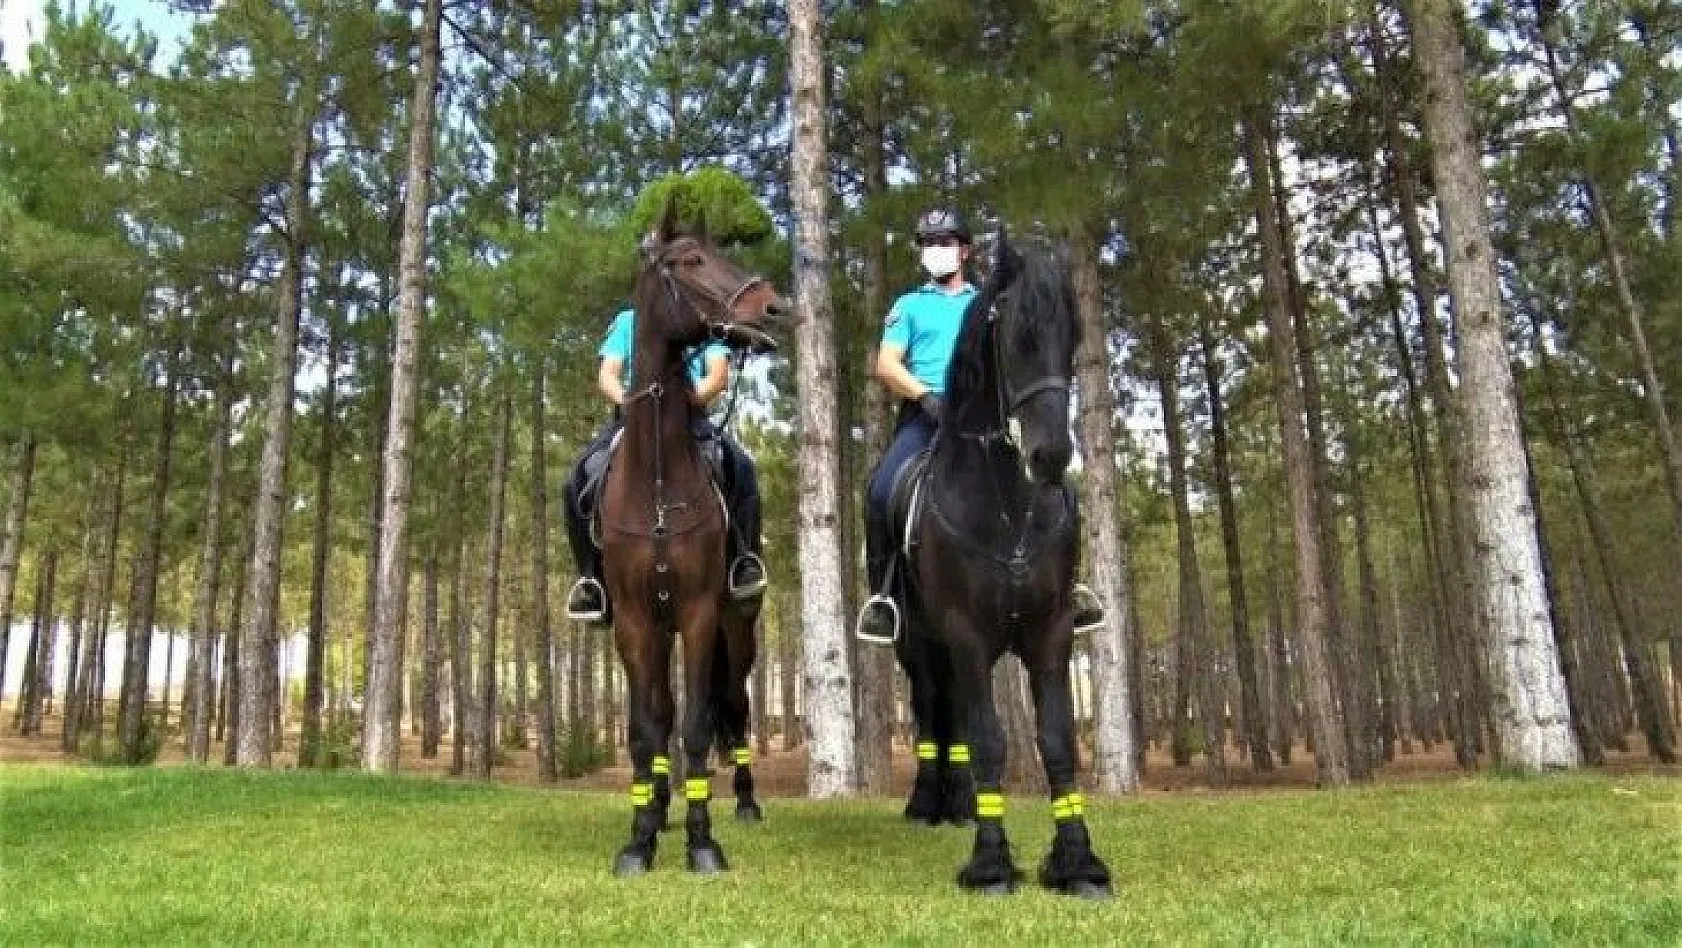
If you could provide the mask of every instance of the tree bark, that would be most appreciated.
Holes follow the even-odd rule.
[[[418,386],[420,330],[424,312],[430,177],[433,163],[433,132],[439,68],[442,0],[426,0],[419,38],[419,56],[410,114],[411,127],[399,263],[399,313],[391,378],[391,393],[384,458],[380,540],[376,558],[378,579],[364,722],[364,769],[381,773],[398,768],[402,678],[401,657],[402,621],[407,594],[407,540],[414,417]]]
[[[1527,474],[1505,338],[1479,143],[1468,101],[1457,9],[1446,0],[1409,0],[1416,61],[1423,75],[1425,128],[1432,145],[1432,166],[1440,198],[1451,294],[1457,315],[1465,429],[1470,435],[1467,452],[1479,615],[1485,618],[1488,674],[1500,761],[1526,772],[1575,767],[1578,757],[1543,586],[1535,518],[1526,487]]]
[[[37,450],[37,443],[32,432],[25,430],[10,485],[5,523],[4,543],[0,547],[0,681],[4,680],[6,662],[9,651],[10,632],[14,616],[15,588],[25,529]]]
[[[325,358],[326,365],[321,407],[321,439],[318,447],[314,529],[312,541],[311,584],[304,695],[298,754],[299,767],[312,767],[322,764],[321,746],[323,730],[325,661],[329,632],[327,627],[328,595],[326,578],[331,545],[333,471],[337,437],[337,390],[336,377],[339,354],[340,316],[332,302],[326,302],[328,325]]]
[[[1134,731],[1130,640],[1138,631],[1131,626],[1132,615],[1128,568],[1129,553],[1118,522],[1114,431],[1116,407],[1110,376],[1109,332],[1105,322],[1099,268],[1099,236],[1079,225],[1070,234],[1071,280],[1083,338],[1075,363],[1080,413],[1078,428],[1080,450],[1085,462],[1082,499],[1085,557],[1092,588],[1106,605],[1106,623],[1090,635],[1095,684],[1094,772],[1098,789],[1109,794],[1137,791],[1139,779]]]
[[[127,643],[119,715],[119,738],[121,758],[125,763],[140,764],[145,734],[150,649],[156,615],[157,589],[166,514],[166,504],[170,483],[176,410],[180,381],[180,344],[174,342],[169,357],[159,424],[157,452],[146,534],[139,555],[139,565],[133,588],[134,596],[127,618]]]
[[[1161,399],[1177,537],[1179,594],[1179,639],[1182,651],[1181,673],[1191,675],[1196,684],[1196,700],[1204,737],[1204,752],[1208,778],[1212,786],[1223,787],[1228,781],[1225,757],[1225,701],[1217,682],[1215,654],[1212,645],[1190,504],[1184,432],[1179,401],[1178,359],[1162,336],[1158,326],[1153,359]]]
[[[79,732],[80,709],[85,697],[85,683],[82,676],[84,640],[91,637],[92,630],[87,625],[88,598],[93,579],[96,545],[98,507],[88,507],[84,513],[81,552],[78,562],[78,577],[71,618],[65,693],[62,709],[61,748],[70,753],[76,749]],[[100,481],[96,478],[95,497],[103,501]]]
[[[437,758],[441,737],[441,721],[438,682],[442,652],[439,622],[439,600],[440,566],[436,551],[428,551],[423,568],[423,633],[420,693],[416,711],[421,721],[421,756],[428,759]]]
[[[218,725],[219,737],[225,740],[223,764],[230,766],[236,764],[237,760],[241,692],[239,651],[244,609],[246,582],[253,556],[252,540],[248,537],[235,564],[233,593],[230,597],[230,616],[223,635],[224,645],[222,672],[223,713]]]
[[[270,767],[274,742],[273,713],[279,702],[275,663],[284,525],[289,504],[287,465],[290,449],[298,334],[305,266],[315,111],[315,103],[305,103],[301,89],[293,133],[286,218],[286,259],[278,297],[269,389],[265,409],[265,437],[259,469],[258,491],[253,514],[253,543],[239,647],[239,727],[230,739],[236,744],[235,761],[240,766]]]
[[[187,733],[187,753],[189,760],[202,764],[208,759],[211,717],[215,700],[211,687],[215,615],[219,597],[221,573],[223,501],[226,485],[227,456],[231,434],[232,380],[227,376],[231,366],[231,355],[225,357],[216,388],[215,427],[212,437],[209,482],[201,536],[201,547],[194,601],[189,666],[188,705],[184,710],[184,722]]]
[[[829,285],[829,190],[825,58],[818,0],[793,0],[789,3],[793,141],[791,194],[794,212],[794,282],[800,318],[796,333],[800,431],[798,533],[804,640],[804,684],[810,745],[807,794],[817,799],[850,795],[858,785],[852,682],[847,660],[846,621],[840,578],[844,567],[839,526],[839,453],[836,441],[834,314]]]
[[[450,773],[458,776],[465,773],[468,735],[471,731],[472,684],[470,646],[470,620],[468,616],[465,588],[466,578],[466,550],[462,526],[456,523],[450,594],[450,611],[451,657],[452,757]],[[466,479],[464,462],[458,475],[457,498],[462,496],[460,481]]]
[[[498,399],[493,459],[486,563],[484,628],[480,641],[478,727],[474,767],[476,776],[486,780],[490,777],[497,750],[497,640],[504,531],[506,486],[509,460],[512,396],[505,393]]]
[[[56,644],[56,623],[54,611],[54,601],[59,553],[56,547],[48,547],[39,570],[29,650],[25,666],[17,729],[21,735],[36,736],[41,733],[44,715],[44,705],[50,700],[53,660]]]
[[[547,402],[545,388],[546,363],[540,355],[533,369],[531,478],[532,482],[532,619],[537,677],[537,760],[539,782],[550,783],[558,779],[553,660],[554,651],[549,602],[549,515],[547,481]],[[587,665],[590,657],[586,648],[581,655]]]
[[[1297,639],[1311,735],[1315,749],[1318,782],[1323,786],[1342,786],[1350,781],[1343,717],[1335,701],[1327,645],[1327,620],[1318,510],[1312,495],[1313,469],[1303,424],[1304,413],[1302,392],[1297,379],[1294,328],[1288,307],[1283,244],[1277,221],[1264,130],[1269,121],[1264,107],[1251,106],[1244,127],[1255,214],[1263,252],[1263,280],[1271,350],[1274,394],[1280,421],[1286,491],[1296,549],[1297,598],[1300,615]]]
[[[1227,573],[1235,665],[1240,683],[1241,721],[1253,768],[1260,772],[1273,770],[1273,764],[1267,737],[1266,718],[1257,679],[1254,645],[1250,631],[1249,608],[1244,575],[1238,516],[1235,500],[1224,399],[1221,388],[1221,366],[1208,316],[1206,312],[1200,315],[1199,330],[1203,369],[1211,421],[1211,452]]]

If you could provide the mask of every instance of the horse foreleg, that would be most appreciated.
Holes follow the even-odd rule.
[[[1084,818],[1084,799],[1077,786],[1077,752],[1068,657],[1068,635],[1063,636],[1061,648],[1049,648],[1029,661],[1029,671],[1036,711],[1039,744],[1048,784],[1056,830],[1053,843],[1039,871],[1039,882],[1047,888],[1086,898],[1107,898],[1112,893],[1108,869],[1093,850]]]
[[[657,797],[657,784],[664,780],[662,772],[669,774],[669,764],[664,755],[672,723],[672,706],[669,682],[655,672],[664,670],[669,657],[662,645],[662,637],[651,632],[645,635],[621,635],[619,644],[628,690],[628,739],[633,771],[631,790],[633,813],[630,842],[617,854],[614,869],[616,876],[635,876],[649,871],[653,865],[658,836],[666,821],[665,806]]]
[[[942,820],[942,797],[940,756],[941,740],[951,738],[937,726],[942,719],[950,720],[950,711],[936,712],[937,704],[950,704],[949,696],[939,693],[930,670],[930,646],[925,637],[912,631],[917,626],[913,625],[898,643],[897,654],[909,684],[911,708],[916,731],[915,751],[917,766],[913,787],[904,811],[905,820],[937,826]],[[913,612],[906,617],[914,623],[918,620]]]
[[[991,659],[981,653],[980,645],[969,644],[953,648],[954,680],[958,687],[958,742],[967,737],[974,759],[972,766],[976,784],[976,829],[971,858],[959,873],[957,881],[963,887],[992,895],[1002,895],[1013,891],[1022,876],[1013,863],[1003,824],[1005,805],[1002,783],[1005,759],[1005,737],[994,707],[991,683]]]
[[[683,636],[683,656],[686,691],[683,749],[685,757],[685,795],[688,805],[686,822],[688,869],[703,874],[713,874],[728,868],[722,849],[712,837],[709,807],[711,795],[711,771],[708,765],[716,727],[714,676],[715,650],[721,647],[716,603],[702,601],[681,612],[679,628]]]

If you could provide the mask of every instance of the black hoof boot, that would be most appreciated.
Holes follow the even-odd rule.
[[[621,850],[616,857],[613,870],[615,876],[622,878],[639,876],[647,873],[653,868],[655,847],[651,843],[647,844],[631,843]]]
[[[957,882],[961,887],[984,895],[999,896],[1013,893],[1024,875],[1015,867],[1002,827],[995,822],[987,822],[978,828],[974,847],[970,861],[959,872]]]
[[[976,795],[973,775],[968,765],[947,766],[941,773],[941,802],[940,819],[953,825],[962,827],[974,825],[976,818]]]
[[[756,801],[749,799],[738,802],[735,812],[735,817],[738,822],[745,823],[760,823],[763,819],[763,813]]]
[[[721,847],[714,841],[708,840],[698,843],[691,843],[687,852],[687,867],[690,872],[702,875],[714,875],[728,870],[728,865]]]
[[[1040,884],[1048,889],[1087,900],[1105,900],[1114,896],[1108,868],[1093,850],[1086,826],[1078,819],[1059,822],[1052,846],[1040,868],[1039,877]]]
[[[917,771],[912,791],[904,811],[904,818],[909,821],[925,823],[931,826],[940,825],[943,811],[940,775],[933,764],[921,764]]]

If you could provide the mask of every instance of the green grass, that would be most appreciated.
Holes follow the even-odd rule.
[[[1331,793],[1156,797],[1089,804],[1092,831],[1118,882],[1118,898],[1106,905],[1077,902],[1029,887],[1005,900],[968,896],[951,883],[970,842],[966,831],[906,827],[889,800],[830,804],[772,799],[761,827],[717,824],[734,871],[707,881],[684,873],[681,829],[663,837],[657,870],[641,880],[616,881],[607,870],[629,824],[623,795],[552,792],[344,774],[0,767],[0,944],[105,943],[128,944],[354,942],[423,943],[982,944],[1682,944],[1682,783],[1658,778],[1487,779]],[[1013,799],[1009,824],[1021,867],[1032,873],[1050,838],[1045,802]]]

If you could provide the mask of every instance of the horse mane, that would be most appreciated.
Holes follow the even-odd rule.
[[[1046,332],[1058,329],[1056,317],[1061,315],[1078,344],[1079,327],[1064,263],[1051,249],[1028,246],[1015,249],[1017,274],[1009,286],[1012,296],[1008,305],[999,306],[1002,352],[1033,352]],[[988,329],[989,318],[1003,293],[996,274],[988,279],[967,308],[947,373],[945,398],[954,429],[973,431],[999,424],[996,386],[998,382],[992,366],[993,347]]]

